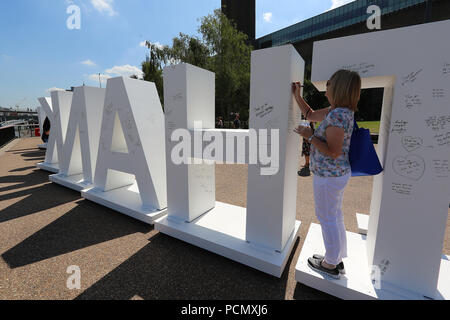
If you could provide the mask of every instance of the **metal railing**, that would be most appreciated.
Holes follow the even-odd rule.
[[[15,130],[14,126],[6,126],[4,127],[0,127],[0,147],[4,146],[5,145],[11,141],[15,139]]]
[[[23,120],[8,120],[10,121],[5,121],[0,123],[0,127],[12,126],[24,124],[27,124],[27,122]]]
[[[36,128],[40,128],[38,124],[26,124],[24,125],[16,125],[14,126],[15,130],[15,134],[17,138],[26,137],[35,137],[36,135]]]

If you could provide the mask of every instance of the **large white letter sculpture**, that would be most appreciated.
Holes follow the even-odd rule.
[[[42,137],[43,133],[43,125],[47,116],[43,107],[37,107],[37,111],[38,115],[39,125],[40,134]],[[46,149],[47,147],[47,143],[40,143],[42,144],[38,144],[38,148],[41,149]]]
[[[171,142],[172,133],[177,129],[181,128],[193,130],[196,121],[202,121],[204,138],[222,134],[222,141],[228,140],[227,130],[214,129],[214,74],[187,64],[164,68],[164,77],[167,138],[168,215],[156,221],[155,226],[157,230],[177,238],[280,278],[298,234],[300,223],[296,218],[297,179],[296,175],[300,140],[292,130],[299,119],[299,110],[293,103],[291,83],[303,79],[304,63],[292,45],[261,50],[252,52],[251,98],[250,123],[253,129],[277,129],[279,133],[279,166],[272,175],[261,175],[261,164],[250,164],[249,168],[247,209],[215,201],[215,187],[214,164],[184,164],[177,166],[171,162],[171,151],[176,143]],[[234,130],[231,135],[242,138],[249,135],[249,130]],[[253,155],[238,155],[239,163]],[[228,156],[227,163],[232,160]],[[199,133],[194,130],[194,135]]]
[[[177,66],[164,68],[164,93],[165,103],[166,137],[167,141],[166,145],[168,202],[168,213],[172,219],[178,218],[182,221],[192,221],[214,207],[215,203],[215,164],[185,164],[175,165],[171,159],[176,143],[170,141],[173,131],[180,128],[194,130],[194,121],[201,121],[204,129],[215,129],[215,77],[214,73],[186,64],[182,64]],[[188,143],[191,145],[193,139]]]
[[[59,159],[59,173],[50,176],[50,180],[55,183],[62,185],[77,191],[81,191],[89,187],[92,183],[97,157],[103,109],[104,105],[106,89],[82,86],[75,88],[72,103],[68,125],[63,146],[62,158]]]
[[[347,275],[336,281],[328,281],[307,267],[307,258],[313,254],[324,252],[320,226],[312,224],[304,244],[296,269],[296,279],[300,282],[342,298],[415,299],[450,299],[450,261],[441,258],[448,214],[448,200],[450,184],[449,160],[450,156],[450,42],[444,40],[450,29],[450,21],[416,26],[317,42],[314,45],[312,80],[320,90],[324,90],[326,81],[338,69],[344,68],[358,71],[363,79],[363,88],[384,87],[385,91],[378,148],[378,154],[385,171],[374,179],[369,226],[367,237],[347,232],[349,258],[345,260]],[[373,283],[381,284],[378,288]]]
[[[45,161],[37,164],[37,167],[43,170],[55,173],[59,173],[59,161],[63,156],[63,146],[67,129],[70,110],[73,96],[72,92],[62,91],[53,91],[51,94],[51,102],[49,98],[40,98],[38,99],[46,114],[50,121],[51,125],[50,133],[46,153]]]
[[[83,197],[152,225],[155,219],[166,213],[167,202],[166,187],[165,130],[164,115],[154,83],[120,77],[108,79],[106,93],[105,106],[103,112],[103,116],[93,188],[81,191]]]

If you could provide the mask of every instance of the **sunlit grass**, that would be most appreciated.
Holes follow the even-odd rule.
[[[369,129],[371,133],[379,133],[380,123],[380,121],[364,121],[360,122],[357,122],[359,127]]]

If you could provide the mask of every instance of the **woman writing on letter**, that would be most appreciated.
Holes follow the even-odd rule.
[[[354,117],[360,97],[361,87],[361,77],[355,72],[344,70],[338,70],[327,83],[326,96],[331,105],[329,108],[313,111],[300,95],[301,86],[299,82],[293,84],[294,95],[299,107],[307,120],[322,123],[313,134],[310,128],[300,126],[294,131],[311,142],[311,164],[310,168],[314,175],[313,182],[316,215],[321,224],[323,240],[326,250],[325,256],[316,254],[308,259],[308,265],[315,270],[337,279],[345,272],[342,259],[347,257],[347,248],[346,233],[342,209],[343,193],[351,174],[349,155],[350,142],[354,124]]]

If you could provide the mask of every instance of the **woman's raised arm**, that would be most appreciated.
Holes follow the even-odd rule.
[[[313,110],[303,98],[300,93],[301,89],[301,85],[298,81],[292,85],[294,96],[299,107],[302,113],[305,117],[305,119],[314,122],[319,122],[323,121],[329,112],[331,108],[326,108],[315,111]]]

